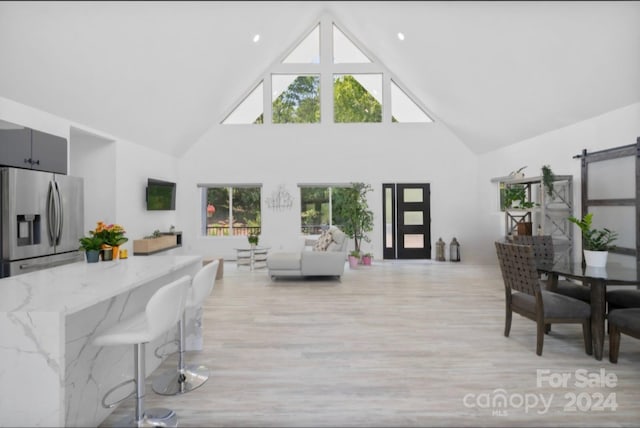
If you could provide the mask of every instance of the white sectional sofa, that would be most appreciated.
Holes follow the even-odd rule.
[[[296,252],[277,252],[269,253],[267,257],[267,266],[269,275],[273,279],[286,276],[334,276],[341,277],[344,272],[347,255],[348,236],[336,227],[332,226],[320,235],[317,240],[310,242],[306,240],[304,248]]]

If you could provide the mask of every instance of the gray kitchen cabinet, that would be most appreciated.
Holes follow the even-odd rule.
[[[67,174],[67,139],[0,120],[0,165],[45,171],[63,174]]]
[[[67,140],[61,137],[35,130],[32,130],[31,143],[32,150],[31,154],[33,165],[33,169],[63,174],[67,174]]]

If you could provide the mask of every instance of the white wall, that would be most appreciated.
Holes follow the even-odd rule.
[[[180,160],[180,182],[184,190],[178,194],[180,227],[184,230],[185,250],[235,259],[233,247],[246,245],[246,237],[201,237],[201,198],[197,183],[263,183],[262,228],[261,244],[277,249],[295,249],[300,243],[300,210],[299,183],[338,183],[369,182],[375,190],[370,196],[369,204],[374,214],[375,229],[370,235],[372,244],[364,244],[363,249],[372,251],[375,258],[382,258],[382,183],[405,182],[431,183],[431,245],[440,237],[449,243],[454,235],[461,242],[464,261],[473,261],[476,230],[472,213],[476,197],[477,157],[441,124],[436,122],[432,124],[339,124],[267,126],[255,125],[214,125]],[[294,204],[290,211],[274,211],[266,207],[265,201],[282,184],[294,197]]]
[[[579,123],[532,138],[502,149],[480,156],[479,161],[477,217],[480,243],[485,249],[483,260],[488,263],[496,263],[493,241],[504,237],[504,213],[498,210],[498,184],[490,182],[491,178],[505,176],[522,166],[528,166],[524,171],[526,176],[539,176],[543,165],[549,165],[556,175],[573,175],[574,201],[574,215],[579,216],[581,203],[581,169],[580,160],[572,158],[586,148],[589,152],[633,144],[640,135],[640,103],[631,105]],[[574,258],[579,261],[581,246],[579,230],[574,230],[575,243]]]

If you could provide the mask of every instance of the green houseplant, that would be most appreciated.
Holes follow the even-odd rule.
[[[546,190],[546,192],[549,197],[553,197],[553,193],[554,187],[555,176],[549,165],[544,165],[542,168],[542,178],[543,184]]]
[[[80,245],[81,250],[85,251],[86,255],[86,260],[90,263],[97,262],[99,259],[99,254],[103,241],[101,237],[97,236],[92,232],[90,232],[90,235],[83,237],[79,239]]]
[[[617,238],[619,234],[607,228],[597,229],[592,226],[593,217],[593,213],[586,213],[581,220],[571,216],[567,219],[571,222],[575,224],[580,228],[583,241],[583,250],[586,264],[590,266],[601,267],[605,267],[607,256],[609,250],[615,246],[611,245]]]
[[[359,257],[362,241],[370,242],[367,232],[373,231],[373,213],[369,208],[367,200],[367,194],[373,190],[371,185],[363,183],[352,183],[350,187],[342,189],[338,192],[335,192],[334,214],[339,220],[335,223],[341,225],[342,229],[348,237],[354,239],[354,247]]]
[[[259,235],[255,234],[251,234],[249,235],[248,236],[248,241],[250,245],[254,245],[257,246],[259,241]]]

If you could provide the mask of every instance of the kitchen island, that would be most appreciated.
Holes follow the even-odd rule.
[[[194,275],[203,264],[200,256],[159,256],[133,257],[123,260],[94,263],[79,262],[31,273],[0,279],[0,362],[0,402],[1,426],[97,426],[114,410],[101,407],[102,396],[112,387],[133,377],[133,346],[98,347],[91,344],[94,336],[119,321],[142,311],[151,295],[162,286],[184,275]],[[197,349],[201,344],[201,333],[198,329],[201,310],[187,312],[187,349]],[[177,333],[175,328],[147,346],[147,375],[158,367],[162,360],[153,354],[156,347],[176,338]],[[112,397],[118,400],[134,389],[131,385],[122,389]],[[166,346],[167,351],[176,351],[176,347]]]

